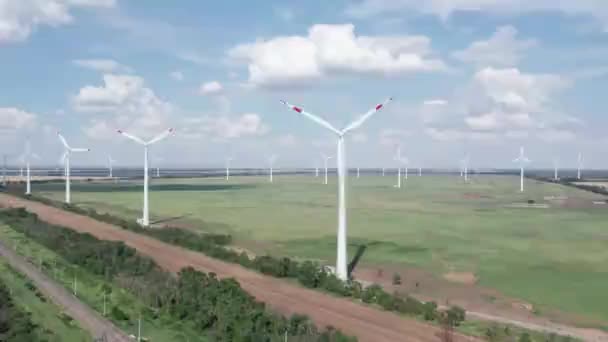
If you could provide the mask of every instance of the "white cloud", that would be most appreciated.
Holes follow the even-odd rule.
[[[26,128],[30,128],[36,125],[37,115],[17,108],[11,107],[4,107],[0,109],[0,131],[14,131],[20,129]]]
[[[117,127],[114,127],[105,120],[92,120],[89,125],[83,128],[85,135],[89,138],[95,140],[114,140],[116,137]]]
[[[191,134],[196,132],[203,136],[208,136],[221,140],[238,138],[252,136],[264,136],[269,130],[268,126],[263,123],[261,118],[258,114],[252,113],[246,113],[239,116],[222,115],[218,117],[214,116],[204,116],[201,118],[188,118],[184,120],[184,128],[185,132]]]
[[[455,0],[428,0],[423,2],[415,0],[363,0],[359,1],[353,1],[346,11],[350,16],[362,18],[388,14],[401,14],[414,11],[420,13],[434,15],[445,20],[455,13],[465,11],[475,11],[499,15],[510,14],[519,14],[543,12],[559,12],[573,16],[581,15],[594,18],[604,25],[604,30],[608,30],[608,8],[604,0],[585,0],[567,1],[545,0]]]
[[[219,82],[215,81],[210,81],[212,82],[208,82],[201,85],[199,90],[200,94],[205,95],[212,95],[221,93],[223,91],[223,87]]]
[[[130,130],[136,133],[142,133],[147,134],[151,131],[165,128],[173,108],[170,103],[159,98],[152,89],[146,87],[144,79],[134,75],[104,74],[103,79],[104,84],[100,86],[93,86],[89,85],[82,88],[71,100],[73,106],[76,111],[90,113],[100,113],[114,115],[110,119],[106,119],[106,125]],[[93,132],[99,129],[101,121],[92,121],[91,125],[84,130]]]
[[[454,94],[449,100],[425,100],[419,110],[420,119],[425,128],[425,132],[433,139],[443,141],[466,140],[496,140],[500,138],[519,139],[526,136],[556,136],[552,131],[559,130],[561,134],[566,134],[562,131],[571,131],[581,124],[579,120],[570,116],[561,114],[555,109],[558,93],[570,85],[570,81],[558,75],[525,73],[516,68],[497,68],[487,67],[476,72],[468,86]]]
[[[102,7],[106,8],[113,7],[117,1],[111,0],[4,0],[0,0],[0,43],[7,43],[25,41],[38,26],[46,26],[55,27],[71,23],[73,19],[70,13],[71,7]]]
[[[195,52],[183,52],[176,55],[178,56],[176,57],[184,61],[199,65],[207,65],[212,64],[215,62],[213,60],[205,56],[203,56]]]
[[[125,66],[114,60],[110,59],[80,59],[72,61],[75,65],[97,71],[104,72],[130,72],[131,70],[129,67]]]
[[[429,100],[425,100],[423,103],[424,105],[429,106],[442,106],[447,105],[447,101],[442,99],[431,99]]]
[[[475,41],[467,48],[463,50],[454,52],[453,55],[455,58],[464,62],[472,63],[482,67],[489,66],[499,67],[506,66],[513,66],[518,64],[522,57],[522,53],[526,50],[536,45],[536,41],[532,39],[520,40],[516,39],[517,31],[513,26],[503,26],[498,28],[494,34],[487,40]]]
[[[184,80],[184,76],[182,72],[180,71],[172,71],[169,75],[172,79],[176,81],[180,81]]]
[[[293,134],[283,134],[285,135],[281,135],[277,140],[278,144],[283,147],[287,147],[296,145],[298,140],[297,139]]]
[[[395,129],[385,129],[380,132],[379,140],[381,145],[388,146],[395,146],[403,142],[404,139],[410,135],[410,132],[405,130]]]
[[[250,84],[257,86],[267,86],[294,85],[316,79],[331,74],[351,73],[358,74],[393,75],[424,71],[435,71],[445,69],[444,63],[431,55],[430,40],[427,36],[356,36],[352,23],[343,25],[313,25],[309,30],[307,36],[281,36],[266,40],[259,40],[253,43],[239,45],[229,50],[227,55],[232,59],[246,63],[248,67]]]

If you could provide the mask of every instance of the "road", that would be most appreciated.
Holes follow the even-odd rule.
[[[106,319],[86,305],[60,285],[42,273],[33,265],[29,263],[23,258],[15,253],[0,240],[0,255],[14,268],[22,273],[32,281],[40,291],[79,323],[82,328],[90,332],[93,337],[96,338],[106,335],[106,341],[111,342],[130,342],[132,341],[128,336]]]
[[[348,299],[340,298],[292,284],[287,281],[263,275],[235,264],[228,263],[145,236],[137,234],[103,222],[36,202],[29,201],[0,193],[0,206],[23,207],[39,216],[42,220],[83,232],[89,233],[100,239],[120,241],[136,249],[142,254],[154,259],[159,266],[169,271],[176,272],[185,267],[189,266],[202,271],[215,273],[220,277],[230,277],[236,279],[244,289],[258,300],[264,302],[271,308],[286,315],[297,313],[306,315],[320,327],[330,325],[358,338],[361,342],[396,342],[400,341],[417,342],[439,342],[440,328],[432,325],[358,303]],[[456,334],[453,341],[482,341],[472,337]]]

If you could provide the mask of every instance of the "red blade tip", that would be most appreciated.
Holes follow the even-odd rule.
[[[295,107],[294,105],[293,110],[299,113],[303,112],[302,111],[302,109],[298,107]]]

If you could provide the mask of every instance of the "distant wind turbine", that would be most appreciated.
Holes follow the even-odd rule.
[[[113,159],[111,155],[108,155],[108,162],[109,178],[113,178],[113,164],[117,161]]]
[[[559,178],[559,160],[558,158],[554,158],[553,162],[554,170],[554,179],[556,182]]]
[[[69,146],[65,138],[58,131],[57,134],[65,149],[61,159],[65,166],[65,203],[70,204],[71,200],[70,177],[70,161],[71,153],[76,152],[87,152],[91,150],[87,148],[73,148]]]
[[[269,164],[269,182],[272,183],[273,183],[273,167],[277,157],[276,155],[272,155],[268,158]]]
[[[25,194],[30,196],[31,192],[31,174],[30,165],[31,159],[32,157],[38,159],[40,158],[36,155],[37,154],[31,152],[31,146],[29,141],[27,141],[25,146],[25,150],[22,156],[21,155],[21,160],[26,166],[26,190]]]
[[[394,158],[395,162],[396,160],[398,164],[397,173],[397,183],[396,187],[399,188],[401,188],[401,164],[402,160],[401,153],[401,147],[400,144],[397,148]]]
[[[467,183],[468,181],[468,170],[470,158],[471,157],[467,154],[461,161],[461,174],[464,178],[464,182]]]
[[[357,167],[357,172],[356,177],[359,178],[360,178],[360,169],[361,168]]]
[[[321,154],[321,155],[324,161],[324,184],[327,185],[328,183],[328,161],[333,158],[332,156],[328,156],[322,153]]]
[[[421,177],[422,175],[422,169],[420,166],[418,169],[418,176]]]
[[[577,173],[577,179],[580,180],[581,178],[581,174],[583,166],[583,158],[581,153],[579,152],[578,156]]]
[[[525,164],[530,162],[530,161],[525,155],[524,150],[524,146],[520,147],[520,152],[519,156],[515,159],[512,161],[520,164],[520,192],[524,192],[524,168]]]
[[[338,190],[339,203],[338,204],[338,223],[336,276],[342,280],[347,280],[348,276],[347,263],[347,233],[346,210],[345,178],[347,178],[346,171],[345,148],[344,135],[353,130],[359,127],[367,120],[389,102],[390,98],[383,103],[377,105],[341,130],[337,129],[325,120],[315,115],[308,113],[301,108],[290,104],[284,101],[281,102],[291,109],[335,133],[337,137],[337,158],[338,180],[339,185]]]
[[[385,167],[382,167],[382,175],[384,178],[385,174]]]
[[[230,162],[234,159],[230,157],[227,157],[225,163],[225,180],[228,181],[230,176]]]
[[[136,136],[130,134],[121,130],[118,130],[118,133],[134,141],[139,144],[144,146],[144,190],[143,207],[142,218],[137,220],[139,224],[145,227],[149,226],[149,198],[148,194],[149,176],[148,166],[149,162],[149,146],[150,146],[166,138],[175,131],[171,128],[161,133],[147,142]]]

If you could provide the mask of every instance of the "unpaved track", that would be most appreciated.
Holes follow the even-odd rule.
[[[142,254],[153,258],[161,267],[174,272],[188,266],[207,272],[214,272],[220,277],[234,277],[247,292],[266,303],[272,308],[284,314],[298,313],[308,315],[319,327],[330,325],[347,333],[358,337],[359,341],[380,342],[395,342],[399,341],[416,342],[439,342],[440,330],[436,327],[411,319],[406,319],[395,314],[366,306],[344,299],[338,298],[316,291],[299,287],[279,279],[268,277],[236,265],[210,258],[202,254],[190,251],[89,218],[39,203],[25,200],[0,193],[0,206],[24,207],[29,211],[36,213],[42,219],[48,222],[91,234],[101,239],[122,241],[126,244],[136,249]],[[475,338],[458,335],[454,341],[481,341]]]
[[[126,334],[116,327],[109,321],[105,319],[96,312],[84,304],[70,293],[63,287],[39,271],[35,267],[20,256],[16,254],[8,247],[0,241],[0,256],[4,257],[10,265],[19,271],[36,284],[37,288],[53,301],[57,305],[64,309],[71,317],[78,321],[81,327],[89,332],[95,339],[105,335],[108,342],[133,342]]]

